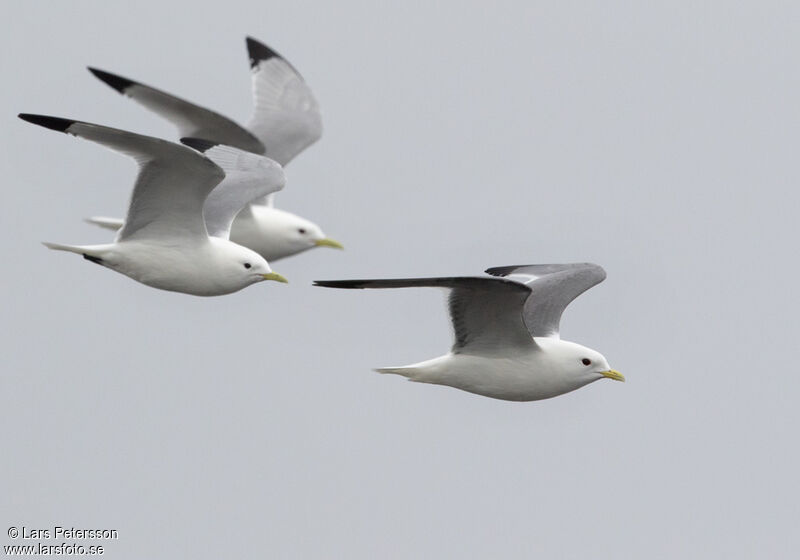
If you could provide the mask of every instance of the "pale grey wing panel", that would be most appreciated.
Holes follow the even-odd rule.
[[[147,85],[107,72],[90,67],[89,69],[98,79],[174,124],[178,128],[180,137],[197,137],[237,147],[255,153],[264,153],[265,147],[251,132],[230,119],[220,114]]]
[[[477,353],[482,354],[507,353],[509,348],[531,349],[536,347],[522,317],[523,306],[531,291],[523,284],[499,278],[471,277],[440,277],[433,278],[346,280],[315,281],[315,286],[356,289],[373,288],[438,287],[450,289],[448,301],[451,320],[454,329],[455,339],[452,349],[452,353]]]
[[[299,73],[279,54],[262,43],[248,37],[247,44],[251,65],[254,108],[247,127],[266,148],[265,155],[285,166],[297,155],[320,138],[322,134],[322,119],[318,104],[312,92]]]
[[[202,215],[202,210],[206,197],[225,175],[216,164],[190,148],[163,140],[122,130],[74,120],[39,115],[19,114],[20,118],[38,125],[86,139],[133,158],[139,164],[139,172],[134,187],[125,223],[117,236],[118,241],[129,238],[151,238],[188,237],[207,238],[206,230]]]
[[[203,217],[203,206],[208,195],[224,177],[224,172],[211,161],[194,151],[181,145],[159,139],[93,125],[78,125],[76,131],[79,135],[131,156],[139,163],[139,172],[134,187],[124,225],[117,235],[117,240],[177,237],[202,239],[208,236]]]
[[[234,147],[216,144],[207,141],[183,137],[182,142],[201,152],[225,171],[225,179],[209,194],[204,207],[204,216],[209,235],[228,239],[232,222],[242,209],[255,200],[269,195],[283,188],[285,184],[285,177],[282,167],[276,162],[264,156],[244,151]]]
[[[588,263],[573,263],[567,264],[519,265],[486,269],[487,274],[504,277],[530,286],[531,294],[524,306],[524,320],[531,334],[538,337],[558,337],[561,317],[565,308],[582,293],[606,279],[605,269],[597,265]]]
[[[122,240],[130,238],[203,237],[207,235],[202,216],[202,208],[206,197],[224,176],[223,171],[206,158],[186,147],[160,139],[89,123],[76,122],[69,127],[67,132],[102,145],[132,158],[139,164],[139,172],[134,187],[124,225],[116,238]]]

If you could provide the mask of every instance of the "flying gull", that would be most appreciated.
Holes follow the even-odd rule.
[[[121,130],[80,121],[40,115],[19,114],[25,121],[92,141],[133,158],[139,164],[139,171],[131,198],[125,225],[119,232],[114,243],[80,246],[45,243],[48,248],[82,254],[86,259],[121,273],[151,287],[201,296],[213,296],[231,293],[263,280],[287,281],[282,276],[272,271],[267,261],[253,251],[228,240],[226,230],[241,207],[254,197],[273,192],[282,186],[282,176],[272,176],[272,182],[262,179],[233,190],[243,197],[238,204],[220,204],[204,219],[204,204],[211,191],[225,179],[225,172],[209,158],[186,146]],[[216,237],[209,237],[206,225],[206,219],[215,229]]]
[[[623,375],[610,368],[606,358],[596,351],[559,338],[560,318],[567,305],[582,293],[605,279],[605,271],[595,264],[545,264],[499,267],[486,270],[493,277],[454,277],[315,281],[316,286],[353,289],[421,287],[439,287],[449,290],[449,312],[455,335],[455,341],[449,354],[407,366],[379,368],[377,372],[398,374],[416,382],[446,385],[484,396],[511,401],[533,401],[561,395],[603,378],[625,381]]]

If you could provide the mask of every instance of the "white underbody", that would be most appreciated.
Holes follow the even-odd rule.
[[[573,353],[581,345],[553,338],[534,337],[539,349],[503,351],[502,355],[479,355],[463,353],[452,353],[429,360],[403,367],[377,369],[382,373],[393,373],[402,375],[416,382],[445,385],[492,398],[514,401],[531,401],[551,398],[577,389],[604,377],[597,371],[587,371],[583,375],[564,368],[561,349]]]
[[[232,293],[264,279],[262,273],[271,271],[268,266],[256,253],[223,239],[207,238],[196,242],[189,242],[185,239],[172,240],[168,239],[139,241],[127,240],[112,244],[88,246],[51,246],[51,248],[88,255],[102,265],[151,287],[201,296],[214,296]],[[240,262],[251,262],[251,270],[240,268]]]

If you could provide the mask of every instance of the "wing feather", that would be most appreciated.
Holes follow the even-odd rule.
[[[203,205],[207,196],[224,177],[224,171],[206,157],[187,147],[160,139],[86,122],[39,115],[21,114],[20,119],[95,142],[132,158],[138,163],[139,169],[124,225],[117,235],[118,240],[133,238],[154,238],[187,237],[206,238],[207,234],[202,214]]]
[[[196,137],[233,146],[255,153],[264,153],[264,145],[249,131],[232,120],[220,114],[150,86],[98,69],[89,67],[90,71],[99,79],[114,89],[171,122],[177,127],[181,137]]]
[[[474,353],[483,355],[497,353],[506,355],[511,347],[529,349],[537,347],[529,334],[522,317],[522,308],[531,291],[526,285],[500,278],[472,277],[439,277],[432,278],[347,280],[315,281],[316,286],[354,289],[422,287],[436,287],[449,289],[448,299],[450,316],[454,331],[455,339],[452,349],[453,353]]]
[[[488,274],[517,281],[530,287],[531,295],[525,304],[523,312],[525,323],[533,336],[559,338],[560,320],[564,310],[574,299],[587,290],[603,281],[607,277],[604,269],[598,265],[586,263],[515,265],[486,269]]]
[[[253,38],[247,37],[247,46],[251,64],[254,110],[247,127],[266,148],[265,154],[282,165],[286,165],[297,155],[320,138],[322,134],[322,120],[318,104],[311,90],[293,66],[276,52]]]
[[[226,178],[209,194],[204,207],[204,216],[209,235],[228,239],[232,223],[239,212],[255,200],[269,195],[283,188],[285,184],[285,177],[282,167],[276,162],[264,156],[244,151],[234,147],[216,144],[203,140],[183,138],[181,142],[198,150],[224,170]]]

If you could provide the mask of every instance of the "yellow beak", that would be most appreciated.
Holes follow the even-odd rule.
[[[625,377],[619,372],[615,370],[608,370],[601,373],[604,377],[623,382],[625,382]]]
[[[342,244],[332,239],[328,238],[323,238],[315,241],[315,245],[340,249],[344,249]]]
[[[272,280],[283,283],[288,283],[288,280],[283,276],[275,272],[271,272],[266,274],[262,274],[262,275],[265,280]]]

